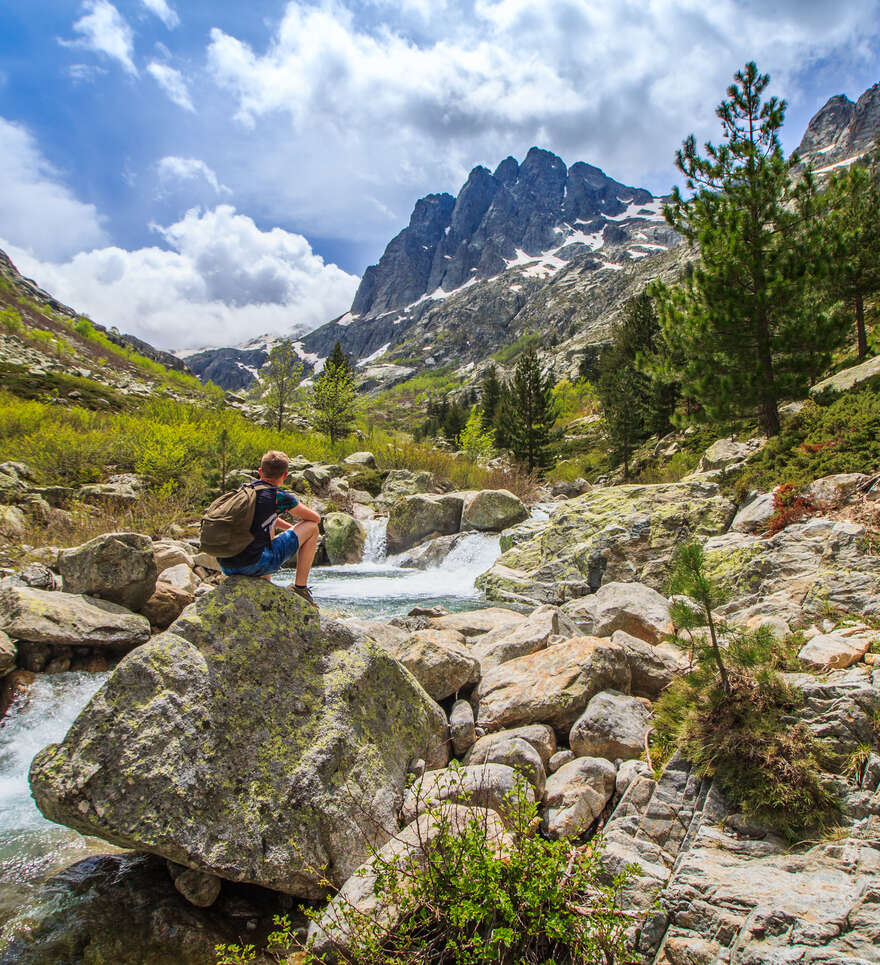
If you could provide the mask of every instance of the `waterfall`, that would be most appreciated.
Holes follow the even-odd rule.
[[[384,561],[386,557],[386,534],[388,522],[388,516],[381,516],[367,520],[363,523],[366,533],[366,537],[363,555],[363,562],[368,563],[376,563]]]

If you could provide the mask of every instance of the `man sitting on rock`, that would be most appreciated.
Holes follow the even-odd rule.
[[[317,545],[319,513],[301,504],[293,494],[280,488],[288,473],[289,459],[284,452],[269,450],[261,459],[258,482],[253,483],[257,491],[254,518],[251,530],[253,542],[235,556],[217,559],[224,574],[267,577],[280,569],[288,558],[297,554],[294,591],[317,609],[307,584]],[[288,511],[302,521],[293,525],[280,518],[280,514]]]

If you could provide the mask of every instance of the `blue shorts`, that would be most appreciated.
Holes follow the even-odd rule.
[[[298,538],[293,527],[277,535],[264,549],[259,559],[254,563],[240,567],[228,567],[222,563],[219,563],[224,574],[229,575],[264,576],[278,571],[289,557],[293,556],[297,552],[299,545]]]

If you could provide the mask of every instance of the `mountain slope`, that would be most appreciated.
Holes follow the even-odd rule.
[[[798,149],[798,153],[803,161],[811,163],[818,173],[826,173],[836,167],[850,163],[871,148],[880,130],[880,83],[874,85],[862,94],[854,104],[843,93],[830,98],[811,120]]]

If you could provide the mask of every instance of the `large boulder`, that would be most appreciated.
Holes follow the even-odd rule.
[[[450,494],[428,496],[417,494],[399,499],[391,506],[386,534],[388,554],[400,553],[432,535],[440,536],[458,532],[460,528],[463,501],[460,495]]]
[[[195,564],[195,552],[192,547],[182,542],[174,540],[158,540],[153,542],[153,553],[157,566],[157,570],[160,575],[166,569],[181,564],[185,564],[192,568]]]
[[[139,646],[150,639],[150,625],[148,620],[116,604],[86,596],[7,584],[0,588],[0,626],[12,639],[56,646],[104,646],[121,650]]]
[[[617,630],[622,630],[654,645],[673,632],[674,628],[667,599],[651,587],[635,583],[612,582],[603,584],[595,594],[567,603],[563,609],[575,622],[582,633],[601,637],[610,636]]]
[[[188,592],[160,579],[157,583],[153,593],[141,609],[141,615],[148,619],[152,627],[165,630],[195,599],[194,593]]]
[[[819,478],[811,482],[804,491],[804,495],[814,502],[830,508],[836,508],[848,500],[862,488],[867,488],[874,477],[861,473],[840,473]]]
[[[752,492],[739,508],[729,528],[734,532],[743,533],[762,533],[766,531],[769,522],[775,511],[775,498],[773,492]]]
[[[631,693],[636,696],[654,699],[677,677],[682,675],[690,669],[690,662],[686,653],[671,643],[661,643],[654,646],[621,630],[617,630],[612,635],[611,640],[623,649],[631,672]]]
[[[24,539],[26,530],[26,520],[24,514],[17,506],[5,505],[0,505],[0,538],[13,542],[20,542]]]
[[[728,438],[719,439],[708,448],[703,455],[697,467],[696,473],[703,473],[721,469],[730,469],[739,466],[765,445],[767,441],[766,437],[758,437],[742,442],[738,442]]]
[[[848,667],[862,659],[872,644],[878,637],[877,633],[866,627],[842,628],[831,633],[814,635],[801,649],[798,654],[799,659],[815,669],[842,669]]]
[[[331,621],[321,622],[315,610],[293,594],[262,579],[232,577],[192,605],[172,627],[123,659],[59,744],[50,745],[34,759],[29,779],[39,809],[50,819],[123,847],[155,853],[179,864],[225,878],[311,898],[322,896],[321,867],[337,887],[365,860],[370,846],[380,847],[394,830],[410,763],[421,757],[429,767],[443,766],[448,758],[446,717],[403,667],[375,642]]]
[[[528,741],[511,731],[486,735],[478,740],[470,749],[464,759],[464,765],[481,765],[491,763],[506,765],[521,773],[535,789],[538,799],[542,795],[546,777],[544,764],[539,753]]]
[[[704,538],[725,531],[736,509],[713,482],[692,481],[670,484],[599,487],[561,504],[546,521],[529,520],[505,533],[501,547],[508,547],[493,567],[476,581],[491,600],[522,603],[532,601],[559,604],[595,591],[606,581],[640,582],[660,591],[668,576],[671,558],[676,547],[687,538]]]
[[[344,464],[353,466],[369,468],[375,470],[377,466],[375,457],[373,453],[368,451],[359,451],[346,456],[343,460]]]
[[[544,827],[550,838],[575,837],[586,831],[602,812],[614,793],[616,781],[616,768],[609,760],[593,757],[579,757],[565,764],[553,773],[547,780],[543,796],[544,811],[543,816]]]
[[[151,540],[146,536],[133,533],[109,533],[97,537],[77,547],[59,551],[58,568],[65,592],[90,595],[114,602],[133,610],[139,610],[154,591],[158,573]]]
[[[509,630],[526,622],[527,617],[522,613],[505,608],[489,607],[482,609],[449,614],[431,619],[430,624],[433,628],[458,632],[470,639],[495,631]]]
[[[611,641],[592,637],[577,637],[542,650],[501,664],[484,675],[476,692],[477,724],[488,731],[514,727],[521,724],[544,723],[551,725],[559,732],[566,731],[582,712],[593,695],[603,690],[614,689],[624,692],[630,687],[630,673],[624,651]]]
[[[426,629],[411,633],[401,642],[389,647],[390,652],[409,670],[431,697],[440,700],[458,693],[461,689],[478,681],[480,674],[480,663],[468,649],[462,635],[447,631]]]
[[[650,712],[642,699],[610,691],[604,691],[592,697],[585,711],[572,726],[569,737],[570,748],[579,756],[605,758],[610,760],[638,758],[644,751],[649,726]]]
[[[463,508],[461,520],[461,530],[473,530],[498,532],[523,521],[530,515],[524,504],[518,497],[506,490],[483,490],[463,494]]]
[[[4,677],[10,673],[15,669],[17,660],[17,650],[16,646],[5,632],[0,629],[0,678]]]
[[[470,539],[468,534],[462,532],[436,538],[420,544],[405,552],[396,562],[400,567],[423,570],[438,567],[442,564],[453,550],[464,540]]]
[[[719,581],[731,600],[722,610],[722,614],[745,623],[750,616],[772,613],[796,627],[805,625],[830,609],[872,616],[880,616],[880,558],[865,551],[867,533],[864,527],[853,522],[814,518],[802,523],[792,524],[768,539],[744,533],[731,532],[710,538],[705,544],[707,568],[711,577]]]
[[[532,789],[520,779],[512,767],[496,763],[485,763],[477,765],[449,768],[432,771],[413,782],[407,790],[401,812],[402,821],[407,824],[420,815],[446,802],[458,803],[489,809],[505,817],[511,804],[511,797],[520,785],[527,800],[535,801]]]
[[[498,628],[478,637],[471,651],[479,660],[483,673],[509,660],[535,652],[563,639],[581,635],[577,625],[556,607],[545,604],[532,612],[526,620],[510,628]]]
[[[361,562],[366,538],[366,532],[362,524],[349,514],[335,511],[324,516],[324,545],[330,565],[353,564]]]

